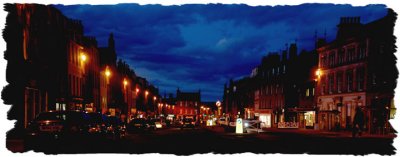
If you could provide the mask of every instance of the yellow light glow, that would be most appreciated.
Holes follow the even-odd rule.
[[[146,97],[149,93],[148,91],[145,91],[145,92]]]
[[[128,82],[125,78],[123,82],[124,86],[128,85]]]
[[[152,98],[155,100],[158,98],[155,96]]]
[[[87,60],[87,56],[83,53],[82,52],[80,56],[81,60],[81,61],[85,62]]]
[[[111,76],[111,73],[109,69],[107,68],[105,72],[105,74],[107,77]]]
[[[315,73],[316,76],[320,77],[322,75],[322,71],[319,69],[317,69],[317,71]]]
[[[136,93],[138,93],[140,91],[139,88],[136,88]]]

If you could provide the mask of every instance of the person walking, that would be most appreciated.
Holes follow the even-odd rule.
[[[358,132],[359,137],[360,136],[361,136],[363,130],[364,122],[364,115],[360,107],[358,107],[357,106],[356,111],[353,121],[353,126],[352,137],[355,137]]]

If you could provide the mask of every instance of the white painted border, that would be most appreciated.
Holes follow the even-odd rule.
[[[384,4],[395,11],[398,15],[395,27],[395,36],[399,39],[400,37],[399,31],[400,27],[399,25],[400,17],[400,5],[398,5],[398,1],[392,0],[371,0],[367,1],[345,0],[337,0],[333,2],[333,0],[295,0],[297,1],[289,0],[213,0],[132,0],[114,0],[110,1],[90,0],[68,0],[64,1],[58,0],[52,0],[48,1],[40,0],[2,0],[3,3],[30,3],[53,4],[63,4],[67,5],[76,4],[109,4],[128,3],[151,4],[173,5],[190,4],[205,4],[212,3],[235,4],[246,4],[251,6],[262,5],[268,5],[272,6],[279,5],[298,5],[304,3],[325,3],[346,4],[350,4],[354,6],[362,6],[370,4]],[[6,131],[13,127],[13,121],[7,121],[7,113],[10,107],[3,104],[3,100],[0,100],[0,133],[1,137],[0,144],[0,152],[1,156],[43,156],[43,153],[37,153],[31,152],[20,154],[22,153],[13,153],[7,150],[5,146],[5,139]],[[6,61],[4,58],[4,53],[6,46],[4,39],[0,39],[0,86],[1,89],[7,84],[5,79]],[[0,27],[2,31],[5,25],[6,13],[2,4],[0,14]],[[400,100],[399,96],[400,88],[399,83],[395,91],[395,103],[397,108],[400,109],[399,104]],[[397,131],[400,131],[400,127],[399,114],[396,114],[396,118],[391,122]],[[234,156],[265,156],[263,155],[256,155],[251,153],[235,154]],[[232,156],[230,155],[223,155],[203,154],[201,155],[197,154],[193,156],[198,156],[200,157],[213,155],[214,156]],[[394,146],[399,150],[400,142],[397,137],[394,141]],[[84,156],[109,156],[112,154],[92,154]],[[298,156],[296,155],[288,155],[268,154],[268,156]],[[133,157],[138,155],[120,154],[113,154],[112,155],[124,156],[128,155]],[[139,156],[159,156],[159,154],[147,154]],[[397,51],[396,56],[400,62],[400,55]],[[398,39],[396,45],[399,51],[400,48]],[[161,155],[166,157],[175,155]],[[399,63],[396,64],[399,70]],[[379,156],[374,154],[369,156]],[[68,156],[66,155],[57,155],[60,156]],[[396,113],[400,113],[399,109]],[[397,82],[400,82],[399,78]]]

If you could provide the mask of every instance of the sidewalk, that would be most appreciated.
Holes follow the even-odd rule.
[[[281,133],[296,134],[300,134],[309,136],[313,136],[328,137],[328,138],[332,137],[352,138],[352,132],[350,131],[325,131],[309,129],[288,129],[268,128],[263,128],[261,133],[259,134],[272,133]],[[358,137],[356,138],[389,138],[393,139],[398,135],[392,134],[381,135],[375,134],[369,134],[364,132],[361,137],[356,136]],[[203,128],[208,129],[206,130],[212,131],[216,133],[220,133],[235,134],[234,132],[227,132],[225,128],[222,126],[204,126]],[[241,135],[250,134],[255,134],[253,133],[245,133]]]
[[[327,131],[308,129],[288,129],[268,128],[264,128],[263,130],[268,133],[287,133],[300,134],[314,136],[333,137],[352,137],[352,132],[350,131]],[[358,137],[356,138],[394,138],[398,135],[392,134],[381,135],[377,134],[369,134],[365,132],[363,132],[361,136],[361,137],[356,136]]]

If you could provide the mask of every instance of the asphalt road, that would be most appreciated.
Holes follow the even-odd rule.
[[[194,129],[187,129],[171,128],[135,133],[131,133],[121,140],[98,138],[91,138],[83,137],[58,140],[41,140],[36,143],[26,145],[25,148],[37,152],[43,152],[47,154],[103,153],[125,153],[134,154],[153,153],[185,155],[208,153],[225,154],[251,152],[256,154],[263,153],[304,154],[302,153],[315,154],[357,154],[361,155],[370,154],[391,155],[395,154],[395,149],[392,145],[394,139],[386,138],[362,138],[340,137],[333,137],[308,134],[309,135],[277,132],[270,132],[236,135],[238,134],[223,132],[219,127],[209,128],[198,127]]]

